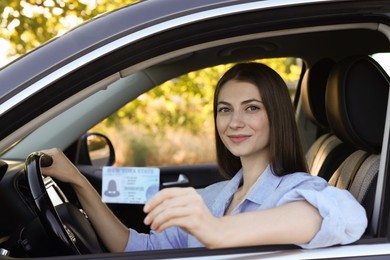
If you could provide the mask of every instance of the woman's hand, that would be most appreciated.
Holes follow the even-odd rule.
[[[68,159],[61,150],[55,148],[42,151],[44,153],[52,157],[53,161],[52,165],[48,167],[43,167],[41,170],[44,175],[50,176],[60,181],[70,183],[74,189],[83,208],[87,214],[89,219],[93,225],[99,237],[108,250],[112,252],[122,252],[126,245],[129,235],[129,230],[116,217],[111,211],[101,200],[101,198],[95,189],[88,181]]]
[[[69,160],[62,151],[56,148],[44,150],[42,152],[52,157],[53,161],[52,165],[47,167],[41,167],[42,174],[52,177],[60,181],[70,183],[76,183],[78,179],[80,179],[81,175],[78,170]]]
[[[146,203],[144,207],[144,212],[148,214],[143,222],[147,225],[151,225],[151,229],[160,232],[170,227],[177,226],[195,237],[207,247],[211,248],[218,244],[219,238],[221,234],[220,229],[222,224],[220,219],[213,216],[205,204],[201,197],[194,188],[168,188],[162,190]]]

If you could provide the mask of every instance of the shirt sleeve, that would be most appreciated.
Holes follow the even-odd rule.
[[[160,233],[154,232],[156,231],[151,231],[150,234],[138,233],[135,229],[130,229],[128,241],[124,251],[126,252],[135,251],[139,251],[160,249],[164,249],[183,248],[187,247],[187,234],[179,228],[175,227],[172,227]]]
[[[367,226],[367,218],[365,210],[347,190],[342,190],[327,184],[326,182],[318,181],[318,176],[316,181],[304,181],[288,192],[282,197],[278,203],[280,205],[299,200],[305,200],[318,209],[319,212],[323,219],[320,230],[310,242],[306,244],[298,244],[303,248],[314,248],[325,247],[340,244],[348,244],[354,242],[360,238],[364,232]]]

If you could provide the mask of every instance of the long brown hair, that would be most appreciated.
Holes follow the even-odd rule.
[[[234,80],[248,82],[257,86],[261,95],[268,117],[270,128],[270,142],[271,165],[274,175],[281,176],[296,172],[307,172],[306,161],[303,152],[295,119],[294,110],[287,87],[280,75],[264,64],[256,63],[241,63],[234,66],[223,75],[217,84],[214,95],[214,123],[216,127],[217,107],[219,94],[224,85],[227,81]],[[226,147],[223,143],[215,126],[215,133],[217,160],[220,172],[223,176],[229,179],[233,177],[242,166],[239,157],[233,155]]]

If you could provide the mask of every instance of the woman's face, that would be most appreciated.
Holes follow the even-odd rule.
[[[258,158],[258,156],[269,156],[269,123],[267,114],[261,96],[257,87],[251,83],[242,81],[230,80],[223,85],[219,93],[217,105],[217,110],[216,125],[218,133],[223,143],[232,154],[242,159],[246,157],[251,158],[251,157]]]

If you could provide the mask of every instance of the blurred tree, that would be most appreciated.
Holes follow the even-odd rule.
[[[201,163],[215,163],[213,108],[213,100],[214,90],[218,80],[226,70],[234,64],[226,64],[191,72],[170,80],[145,93],[123,107],[96,126],[92,131],[102,132],[110,136],[117,151],[117,166],[123,166],[167,165]],[[265,59],[256,61],[266,64],[278,72],[286,82],[293,97],[301,71],[301,60],[294,58],[279,58],[275,59]]]
[[[153,133],[161,133],[160,129],[164,129],[168,127],[175,129],[190,129],[193,134],[203,134],[205,130],[213,129],[212,111],[213,90],[219,78],[232,64],[227,64],[192,72],[169,81],[144,94],[134,101],[128,104],[104,121],[102,125],[110,127],[128,123],[133,124],[141,124]],[[98,15],[121,7],[125,5],[137,2],[137,0],[0,0],[0,7],[0,38],[10,42],[9,57],[16,57],[27,52],[52,38],[60,35],[77,25]],[[288,82],[296,81],[300,76],[299,62],[293,58],[285,58],[283,59],[274,59],[260,60],[274,69]]]
[[[137,0],[1,0],[0,5],[0,11],[1,15],[0,20],[1,25],[0,36],[1,39],[9,41],[11,45],[8,56],[13,57],[23,54],[47,41],[52,38],[61,34],[84,21],[88,20],[97,15],[123,6],[129,4],[137,2]]]
[[[119,122],[125,122],[136,125],[138,124],[142,125],[154,133],[161,133],[160,129],[165,129],[167,126],[175,129],[189,129],[194,134],[203,134],[205,129],[209,129],[213,127],[212,115],[213,107],[213,99],[214,89],[219,79],[225,71],[234,64],[226,64],[188,73],[179,77],[166,82],[152,90],[142,95],[132,102],[129,103],[105,120],[104,124],[109,127],[114,125],[118,125]],[[279,58],[275,59],[265,59],[256,61],[265,64],[277,71],[287,83],[293,82],[289,87],[295,88],[298,80],[301,72],[301,68],[298,60],[294,58]],[[295,94],[295,89],[290,92]]]
[[[166,82],[152,90],[142,95],[134,101],[129,103],[123,107],[116,113],[109,117],[106,121],[106,125],[111,125],[116,124],[120,121],[128,120],[132,124],[141,124],[153,132],[159,132],[158,129],[162,129],[167,126],[177,129],[188,129],[197,134],[202,129],[212,127],[212,119],[211,115],[213,108],[212,100],[214,88],[219,78],[229,65],[221,65],[214,67],[192,72]]]

